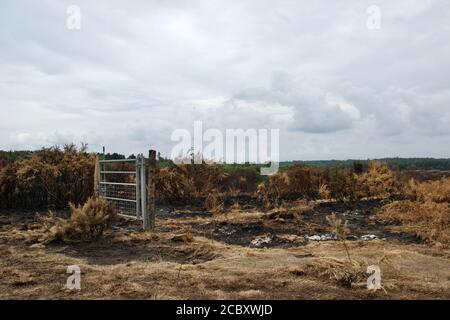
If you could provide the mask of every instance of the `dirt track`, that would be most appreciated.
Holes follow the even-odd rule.
[[[264,214],[250,208],[231,211],[226,214],[213,215],[197,209],[177,209],[166,207],[159,207],[156,230],[152,234],[139,232],[139,224],[121,220],[102,240],[90,243],[53,244],[44,246],[38,243],[37,221],[34,216],[4,212],[0,217],[0,298],[39,299],[121,298],[130,299],[219,299],[223,298],[240,299],[408,299],[413,298],[450,299],[450,250],[443,246],[422,243],[411,235],[391,233],[390,227],[373,216],[380,203],[373,202],[354,205],[330,204],[317,204],[312,210],[289,207]],[[349,222],[350,231],[348,242],[352,259],[363,265],[380,264],[383,289],[373,293],[366,290],[364,279],[359,278],[347,287],[319,268],[323,262],[346,260],[346,253],[340,241],[312,241],[307,236],[328,234],[329,230],[324,218],[332,212]],[[82,272],[82,287],[80,292],[65,289],[67,265],[79,265]],[[362,241],[360,236],[372,234],[383,240]],[[266,239],[260,243],[254,239]]]

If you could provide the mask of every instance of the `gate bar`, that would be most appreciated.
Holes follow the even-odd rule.
[[[123,174],[136,174],[136,172],[134,171],[100,171],[100,173],[109,174],[116,174],[114,173]]]
[[[136,200],[126,199],[120,198],[110,197],[104,196],[103,198],[110,200],[122,201],[131,202],[136,202]]]
[[[102,182],[104,181],[100,182],[100,184],[107,185],[115,185],[130,186],[134,186],[137,184],[135,183],[128,183],[112,182]]]
[[[121,162],[134,162],[137,160],[135,159],[111,159],[109,160],[101,160],[98,162],[103,163]]]

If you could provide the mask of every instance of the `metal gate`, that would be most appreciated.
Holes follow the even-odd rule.
[[[99,160],[99,177],[98,196],[105,199],[113,205],[117,211],[119,215],[131,218],[143,220],[146,215],[147,206],[146,201],[147,196],[146,187],[146,180],[145,159],[142,154],[135,159],[129,159]]]

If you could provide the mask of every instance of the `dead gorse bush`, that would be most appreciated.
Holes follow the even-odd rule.
[[[450,244],[450,210],[449,203],[439,203],[428,200],[424,202],[407,200],[398,201],[385,205],[380,212],[378,216],[382,219],[392,222],[401,224],[393,229],[401,232],[406,232],[413,233],[421,239],[432,242],[436,241],[448,244]]]
[[[82,206],[76,206],[70,203],[71,210],[72,212],[70,221],[72,226],[76,232],[82,235],[87,235],[88,238],[94,238],[102,235],[104,231],[116,217],[116,213],[112,205],[105,200],[100,198],[91,198]]]
[[[263,210],[268,210],[274,207],[270,199],[270,196],[266,186],[266,184],[262,183],[258,185],[256,194],[259,202],[261,203]]]
[[[237,197],[242,194],[255,194],[257,182],[260,178],[256,169],[252,167],[232,169],[215,164],[209,164],[204,162],[200,164],[180,164],[167,167],[159,168],[157,174],[156,186],[157,194],[156,194],[158,202],[181,203],[179,204],[192,203],[204,204],[206,200],[212,193],[216,195],[220,194],[227,197]]]
[[[395,174],[384,163],[370,162],[368,172],[360,172],[361,167],[356,170],[334,167],[309,167],[305,165],[293,165],[269,177],[259,176],[258,167],[253,165],[220,165],[203,162],[199,164],[172,164],[158,169],[156,179],[157,201],[161,203],[204,204],[208,196],[214,191],[227,198],[238,198],[242,196],[256,196],[260,201],[262,208],[269,210],[279,206],[284,200],[310,199],[355,200],[366,197],[387,197],[397,192],[398,187]],[[62,149],[57,147],[47,148],[31,153],[28,159],[13,161],[6,158],[0,158],[0,208],[44,208],[59,209],[66,208],[69,202],[80,204],[84,202],[95,193],[95,168],[97,155],[87,152],[86,144],[77,149],[74,145],[66,145]],[[116,164],[114,170],[130,171],[126,164]],[[123,175],[115,182],[129,182],[130,176]],[[430,188],[445,187],[446,183],[430,186]]]
[[[66,242],[84,240],[91,240],[96,239],[102,236],[104,232],[117,217],[115,210],[105,199],[91,197],[83,206],[76,206],[70,203],[71,212],[71,216],[68,220],[56,217],[51,211],[48,216],[43,218],[44,227],[47,231],[43,241],[47,243],[55,241],[61,241]]]
[[[406,198],[405,200],[395,201],[384,206],[379,214],[379,218],[401,225],[394,228],[401,232],[412,232],[421,239],[432,242],[436,241],[448,244],[450,243],[450,178],[443,178],[437,181],[428,181],[419,183],[414,180],[410,180],[404,187],[403,192]]]
[[[411,200],[423,202],[430,201],[437,203],[450,203],[450,178],[441,178],[440,180],[434,181],[420,182],[422,183],[417,182],[413,179],[409,180],[404,189],[404,194]]]
[[[370,161],[368,171],[362,174],[356,176],[357,186],[357,194],[359,198],[387,198],[400,192],[400,186],[398,176],[391,170],[390,170],[387,164],[377,161]]]
[[[162,168],[158,170],[156,183],[157,197],[159,201],[180,202],[193,202],[205,197],[214,190],[217,190],[221,180],[225,177],[225,173],[220,172],[218,165],[209,165],[204,163],[195,165],[185,164],[175,165],[171,167]]]
[[[318,195],[320,199],[330,199],[331,195],[331,191],[329,189],[328,185],[324,183],[320,185],[318,191]]]
[[[66,208],[69,202],[77,204],[83,203],[93,194],[94,182],[93,176],[95,161],[95,155],[87,153],[87,146],[83,145],[78,149],[74,144],[64,146],[61,150],[59,147],[45,148],[32,154],[30,159],[15,161],[2,161],[0,169],[0,208],[22,208],[26,209],[47,208]]]
[[[349,169],[332,167],[322,168],[307,167],[302,165],[294,165],[276,174],[271,176],[263,183],[258,186],[257,191],[257,195],[263,208],[268,210],[279,206],[283,200],[308,199],[334,199],[340,201],[352,201],[364,198],[387,198],[400,192],[400,186],[396,174],[388,168],[386,164],[375,161],[371,161],[367,172],[362,173],[359,168],[357,173]]]

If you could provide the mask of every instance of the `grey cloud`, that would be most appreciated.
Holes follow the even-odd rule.
[[[294,120],[293,128],[306,132],[315,133],[328,133],[342,130],[349,129],[353,126],[351,118],[336,105],[322,105],[315,110],[314,107],[301,108],[297,109]]]
[[[261,104],[267,103],[291,107],[293,111],[292,120],[289,126],[292,130],[296,130],[311,133],[330,133],[346,129],[350,129],[358,119],[353,119],[351,114],[342,109],[336,102],[330,101],[327,98],[331,93],[322,88],[312,86],[308,83],[308,79],[301,78],[297,79],[285,72],[276,72],[273,76],[267,88],[249,88],[238,93],[235,98],[247,101],[255,101]]]
[[[206,127],[229,128],[281,128],[282,158],[311,158],[401,156],[449,156],[450,130],[449,92],[450,74],[450,2],[443,0],[378,0],[382,13],[381,30],[371,31],[366,28],[366,8],[374,2],[370,0],[319,1],[179,1],[175,3],[156,1],[77,1],[82,13],[81,31],[70,31],[65,28],[66,9],[73,1],[45,1],[18,0],[0,3],[0,149],[36,148],[59,141],[87,139],[93,149],[106,145],[110,151],[137,153],[147,149],[150,144],[167,155],[171,152],[170,134],[176,128],[191,128],[194,120],[203,120]]]

